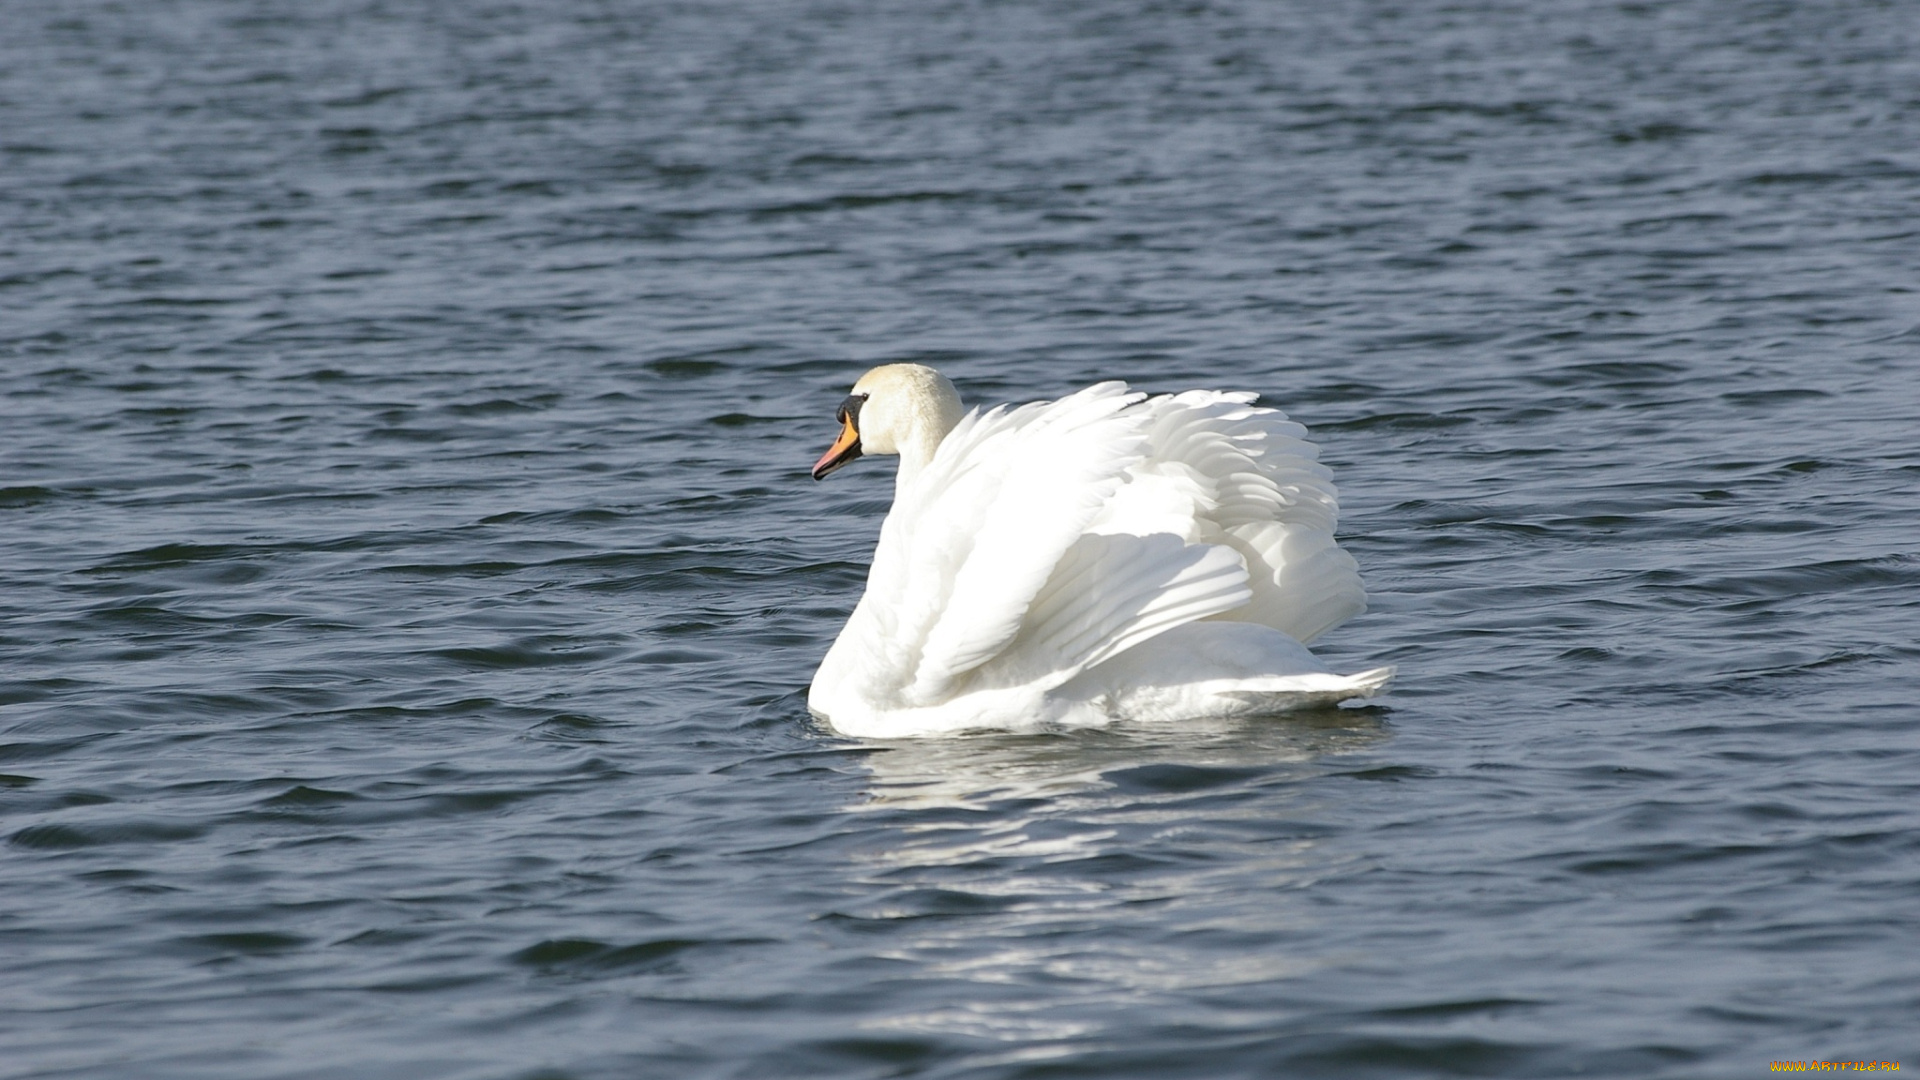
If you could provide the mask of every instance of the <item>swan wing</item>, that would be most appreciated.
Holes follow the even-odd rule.
[[[1026,685],[1050,689],[1085,670],[1174,628],[1239,607],[1250,600],[1245,563],[1229,546],[1188,543],[1170,531],[1147,534],[1099,533],[1083,535],[1069,547],[1029,606],[1014,639],[978,671],[973,685],[980,688]]]
[[[1366,601],[1356,562],[1334,540],[1339,515],[1337,489],[1303,428],[1277,410],[1254,405],[1256,394],[1235,392],[1193,391],[1149,400],[1141,407],[1151,416],[1148,451],[1130,478],[1137,490],[1114,502],[1117,513],[1129,502],[1137,506],[1152,500],[1164,505],[1179,501],[1191,508],[1189,540],[1229,545],[1246,561],[1251,598],[1243,608],[1221,617],[1271,626],[1305,643],[1365,610]]]
[[[959,679],[1001,650],[1015,636],[1030,603],[1063,555],[1145,447],[1143,425],[1124,411],[1144,397],[1110,381],[1056,401],[970,413],[947,435],[927,467],[898,490],[875,551],[864,596],[829,656],[836,678],[866,702],[911,707],[936,703],[950,694]]]

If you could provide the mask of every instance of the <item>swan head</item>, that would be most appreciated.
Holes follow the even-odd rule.
[[[813,467],[811,474],[816,481],[855,459],[867,455],[900,455],[902,482],[930,461],[937,447],[962,416],[962,402],[951,381],[933,369],[916,363],[887,364],[870,370],[859,379],[835,415],[843,426],[839,437]]]

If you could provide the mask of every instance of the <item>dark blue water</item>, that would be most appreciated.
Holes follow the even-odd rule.
[[[1911,3],[1642,2],[499,3],[70,0],[0,6],[0,1019],[0,1074],[68,1078],[1162,1077],[1749,1077],[1776,1059],[1920,1060],[1920,21]],[[1372,705],[1220,727],[870,745],[831,737],[806,716],[803,686],[856,598],[892,481],[884,460],[807,481],[846,386],[873,362],[933,362],[976,403],[1049,397],[1097,379],[1254,390],[1312,428],[1336,474],[1373,609],[1317,647],[1337,669],[1399,664],[1396,689]]]

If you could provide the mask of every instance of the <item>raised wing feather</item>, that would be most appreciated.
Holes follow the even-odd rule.
[[[1049,688],[1170,628],[1242,606],[1250,599],[1245,566],[1236,552],[1222,545],[1187,544],[1177,535],[1162,532],[1149,535],[1087,534],[1069,547],[1029,607],[1017,635],[1003,652],[978,670],[974,685],[985,688],[1028,684]]]
[[[1061,558],[1145,450],[1142,418],[1122,411],[1143,398],[1120,383],[1103,383],[1055,402],[969,415],[942,443],[932,462],[898,498],[880,537],[868,583],[869,606],[886,615],[887,662],[871,674],[908,705],[933,703],[953,691],[956,681],[1005,648],[1019,632],[1024,615]]]
[[[1336,545],[1337,493],[1328,470],[1317,461],[1317,448],[1305,440],[1305,429],[1276,410],[1254,406],[1255,394],[1193,391],[1149,400],[1141,408],[1153,415],[1147,455],[1134,477],[1137,483],[1180,490],[1194,507],[1193,540],[1231,545],[1247,563],[1252,599],[1244,608],[1220,617],[1269,625],[1305,642],[1365,610],[1365,594],[1353,558]]]

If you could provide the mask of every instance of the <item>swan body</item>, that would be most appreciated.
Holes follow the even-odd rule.
[[[881,529],[865,592],[811,681],[808,709],[842,734],[878,738],[933,735],[981,728],[1024,731],[1104,725],[1118,719],[1168,721],[1264,714],[1374,695],[1391,679],[1393,668],[1334,675],[1304,644],[1366,608],[1354,560],[1334,543],[1338,497],[1303,428],[1242,392],[1195,391],[1149,398],[1119,382],[1103,382],[1056,401],[964,413],[953,385],[930,367],[894,363],[866,373],[840,408],[841,436],[812,469],[816,480],[868,453],[900,455],[893,506]]]

